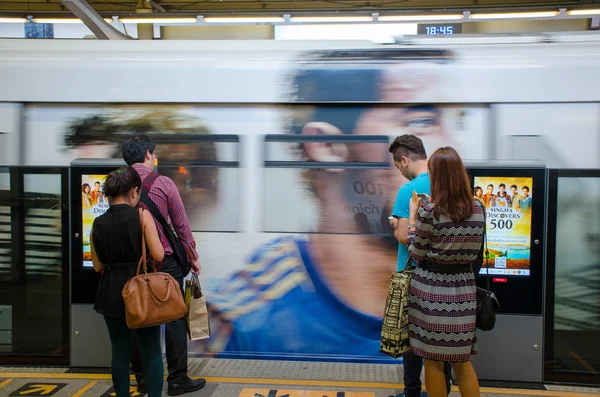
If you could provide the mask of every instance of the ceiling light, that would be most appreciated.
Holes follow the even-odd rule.
[[[82,23],[81,19],[75,18],[34,18],[33,17],[32,22],[39,23],[44,23],[65,24]]]
[[[28,22],[28,19],[27,18],[9,17],[0,17],[0,23],[23,23]]]
[[[373,20],[372,16],[330,16],[332,17],[326,16],[318,16],[312,17],[309,16],[305,17],[291,17],[290,20],[292,22],[372,22]]]
[[[168,18],[157,18],[148,17],[144,18],[118,18],[119,23],[144,24],[154,24],[152,23],[161,24],[169,24],[171,23],[176,24],[193,23],[197,23],[198,19],[195,17],[190,17]]]
[[[589,9],[585,10],[571,10],[567,12],[567,15],[577,16],[596,15],[600,15],[600,9]]]
[[[393,21],[397,22],[408,21],[430,21],[453,20],[459,20],[464,18],[464,15],[460,14],[449,14],[445,15],[413,15],[379,16],[378,21]]]
[[[75,18],[34,18],[33,17],[32,22],[38,23],[59,24],[77,24],[82,23],[84,22],[79,19]],[[104,20],[109,23],[113,22],[113,20],[109,18],[105,18]]]
[[[209,23],[263,23],[280,22],[284,22],[284,18],[275,16],[269,16],[267,17],[204,17],[203,21]]]
[[[559,15],[559,11],[546,11],[542,12],[531,12],[509,13],[502,13],[476,14],[472,14],[468,17],[471,19],[510,19],[533,18],[543,18],[554,17]]]

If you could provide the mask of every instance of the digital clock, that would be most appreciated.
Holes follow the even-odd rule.
[[[417,34],[434,35],[450,35],[462,33],[462,23],[454,23],[452,24],[418,24]]]

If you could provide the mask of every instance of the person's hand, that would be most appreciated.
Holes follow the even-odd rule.
[[[410,201],[410,223],[416,223],[417,216],[418,210],[421,204],[421,198],[418,198],[416,201],[412,199]]]
[[[197,274],[200,274],[201,272],[201,266],[198,260],[199,259],[192,259],[190,262],[192,269],[193,272]]]
[[[395,230],[398,226],[399,220],[397,218],[393,217],[392,216],[390,220],[389,218],[389,223],[392,227]]]

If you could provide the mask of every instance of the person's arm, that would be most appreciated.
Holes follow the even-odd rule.
[[[90,243],[91,255],[94,269],[96,272],[100,272],[104,269],[104,265],[99,259],[95,250],[93,240],[93,225],[90,231]]]
[[[408,241],[408,247],[409,253],[411,253],[414,261],[418,264],[422,263],[426,258],[427,254],[430,249],[430,237],[432,236],[434,228],[433,223],[433,215],[430,207],[427,205],[420,206],[420,200],[416,204],[411,204],[411,217],[409,220]],[[416,207],[413,209],[413,205]]]
[[[168,178],[165,178],[165,183],[167,187],[168,210],[172,225],[176,232],[188,257],[193,268],[198,272],[200,271],[200,264],[198,260],[199,255],[196,251],[196,244],[194,240],[185,209],[176,186],[172,180]]]
[[[394,231],[394,236],[399,243],[406,245],[408,240],[408,228],[409,220],[406,218],[399,218],[398,220],[396,229]]]
[[[164,256],[164,248],[159,238],[154,219],[148,210],[142,212],[144,227],[144,235],[146,243],[151,255],[155,260],[159,262],[163,260]]]
[[[392,213],[397,219],[391,223],[394,230],[394,236],[399,243],[403,244],[407,244],[409,219],[410,215],[409,208],[409,204],[413,194],[408,186],[404,185],[398,192]]]

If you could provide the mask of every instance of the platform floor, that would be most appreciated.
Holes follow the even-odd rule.
[[[201,359],[192,359],[189,364],[190,376],[207,378],[208,385],[198,392],[185,394],[189,397],[386,397],[402,393],[402,365],[381,365],[272,361]],[[0,367],[0,396],[110,397],[114,397],[110,375],[107,369],[47,368],[17,367]],[[490,387],[486,382],[482,382],[482,396],[487,397],[522,396],[572,397],[576,396],[591,397],[600,397],[600,388],[575,387],[552,385],[518,385]],[[131,397],[142,396],[132,385]],[[457,386],[453,386],[452,397],[460,396]]]

